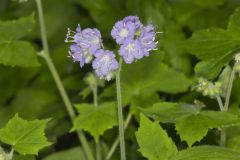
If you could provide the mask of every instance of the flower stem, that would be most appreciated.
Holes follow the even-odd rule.
[[[95,84],[92,90],[93,92],[93,101],[95,106],[98,107],[98,88],[97,84]],[[99,142],[96,142],[96,160],[101,160],[102,159],[101,156],[101,150],[100,139]]]
[[[228,111],[229,104],[230,100],[231,94],[232,89],[234,80],[235,78],[235,73],[236,75],[235,70],[235,64],[234,66],[231,73],[228,85],[227,92],[226,96],[225,101],[224,107],[225,111]]]
[[[120,145],[120,150],[121,156],[121,160],[126,160],[125,147],[124,132],[123,115],[122,103],[121,86],[121,79],[120,81],[121,73],[122,60],[120,57],[119,68],[116,75],[116,84],[117,96],[117,100],[118,116],[119,131]]]
[[[230,99],[232,90],[233,84],[235,77],[236,72],[235,71],[235,66],[237,65],[234,65],[232,70],[228,84],[227,92],[225,100],[224,107],[222,111],[226,111],[227,112],[229,107]],[[222,128],[220,138],[220,145],[224,147],[225,147],[226,143],[226,135],[227,137],[226,129],[224,128]]]
[[[119,139],[119,135],[115,140],[108,153],[106,157],[106,160],[110,160],[116,150],[116,149],[119,144],[120,140]],[[132,117],[132,115],[133,114],[129,113],[125,121],[124,128],[124,132],[126,130],[129,124]]]
[[[217,94],[216,98],[221,111],[224,111],[224,108],[222,100],[220,96],[218,95]]]
[[[43,46],[43,52],[41,52],[41,55],[45,60],[51,73],[59,91],[67,110],[70,117],[72,121],[73,121],[76,116],[76,115],[73,108],[69,98],[63,85],[59,75],[52,61],[49,53],[49,49],[48,44],[46,31],[44,18],[43,13],[42,5],[41,0],[36,0],[37,7],[39,18],[40,27],[42,40]],[[94,158],[90,149],[89,145],[85,136],[82,131],[77,131],[78,137],[82,145],[85,152],[86,156],[88,160],[94,160]]]

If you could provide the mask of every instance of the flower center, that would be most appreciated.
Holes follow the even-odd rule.
[[[108,63],[110,61],[110,57],[108,55],[104,55],[102,58],[102,62],[104,63]]]
[[[130,51],[133,51],[134,49],[134,45],[130,43],[131,44],[128,44],[126,48]]]
[[[95,44],[99,44],[100,43],[100,39],[97,37],[96,37],[92,39],[92,43]]]
[[[129,32],[127,29],[122,29],[119,34],[120,36],[124,38],[128,36]]]

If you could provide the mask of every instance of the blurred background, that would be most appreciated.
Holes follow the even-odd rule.
[[[236,8],[240,7],[240,0],[210,0],[206,1],[202,0],[42,0],[44,13],[46,24],[51,56],[69,95],[73,104],[84,102],[92,103],[92,98],[87,85],[84,81],[86,74],[92,71],[90,66],[80,69],[79,64],[73,62],[68,57],[68,52],[69,44],[64,43],[67,28],[75,29],[78,23],[83,28],[97,28],[101,31],[106,48],[117,50],[117,47],[110,35],[113,26],[115,22],[129,15],[138,15],[144,24],[151,22],[156,26],[158,32],[163,32],[163,34],[158,34],[158,39],[159,43],[158,50],[150,54],[156,59],[152,64],[142,67],[135,66],[134,71],[143,72],[150,70],[154,67],[155,63],[163,63],[174,71],[183,73],[190,85],[194,76],[194,72],[193,68],[198,61],[194,56],[186,52],[184,45],[185,40],[191,36],[194,31],[214,27],[226,28],[230,16]],[[42,159],[52,153],[70,148],[79,145],[76,134],[69,131],[72,125],[51,75],[44,61],[40,58],[41,67],[26,68],[5,66],[0,64],[0,127],[3,127],[6,122],[17,113],[23,118],[27,119],[46,118],[53,117],[47,128],[47,136],[54,144],[41,152],[37,159]],[[33,0],[23,3],[7,0],[0,0],[0,21],[12,20],[35,13],[36,23],[34,30],[28,36],[23,38],[30,41],[38,51],[42,48],[37,18],[35,1]],[[126,97],[126,103],[129,108],[125,108],[136,114],[135,110],[128,105],[150,104],[154,101],[162,100],[175,101],[182,101],[192,103],[195,98],[204,99],[197,93],[187,91],[186,87],[176,92],[171,92],[164,88],[152,96],[152,92],[145,92],[134,98],[130,97]],[[127,147],[129,159],[141,159],[140,156],[134,134],[138,125],[137,116],[131,122],[126,134]],[[111,100],[115,100],[115,93],[112,82],[110,82],[100,89],[100,101]],[[111,145],[117,134],[117,128],[115,127],[105,133],[103,138],[107,148]],[[164,125],[177,144],[183,147],[187,145],[180,142],[179,138],[171,125]],[[152,76],[147,74],[134,80],[134,75],[130,81],[133,85],[139,79],[144,83],[148,83],[144,76]],[[218,143],[211,132],[205,139],[209,142],[214,144]],[[237,97],[239,86],[235,85],[234,93]],[[234,105],[238,106],[240,99],[234,98]],[[215,104],[213,100],[205,99],[210,104]],[[87,135],[90,141],[92,141],[91,135]],[[119,154],[119,150],[115,153]]]

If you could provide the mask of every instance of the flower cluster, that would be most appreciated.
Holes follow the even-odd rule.
[[[212,98],[216,97],[216,96],[221,94],[222,88],[222,84],[219,82],[217,82],[213,83],[203,78],[199,78],[198,81],[198,85],[197,83],[196,89],[197,91],[202,93],[204,96],[208,96]]]
[[[120,46],[119,53],[120,56],[124,59],[125,63],[129,64],[137,60],[149,55],[149,51],[154,50],[156,47],[157,42],[156,41],[156,34],[154,26],[151,24],[144,26],[143,25],[140,21],[138,17],[134,16],[128,16],[122,20],[117,22],[113,28],[111,32],[112,37],[113,37]]]
[[[69,54],[73,61],[76,62],[80,62],[80,67],[83,67],[85,64],[90,63],[93,61],[92,65],[98,77],[103,78],[107,80],[111,80],[114,74],[114,71],[118,69],[118,62],[116,61],[114,53],[110,51],[106,50],[105,51],[102,47],[101,33],[96,29],[92,29],[88,28],[83,30],[82,31],[80,25],[77,26],[76,32],[72,31],[69,28],[66,38],[65,42],[73,42],[73,44],[71,45]]]
[[[97,76],[102,79],[110,80],[114,77],[115,71],[119,68],[119,64],[116,60],[113,52],[108,50],[104,50],[101,37],[101,33],[96,29],[92,29],[88,28],[82,30],[79,24],[76,31],[71,31],[69,28],[66,38],[65,42],[71,42],[73,43],[70,48],[69,54],[74,62],[80,62],[80,67],[82,67],[86,64],[92,62],[92,66],[95,71]],[[134,16],[129,16],[120,21],[118,21],[113,28],[111,32],[112,36],[120,46],[119,50],[119,54],[127,64],[129,64],[137,60],[149,55],[149,51],[156,49],[156,34],[154,26],[151,24],[144,26],[140,21],[138,17]]]

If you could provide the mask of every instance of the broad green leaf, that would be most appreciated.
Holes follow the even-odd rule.
[[[117,116],[116,110],[116,106],[115,102],[107,102],[109,103],[104,103],[101,105],[100,105],[97,107],[91,104],[77,104],[76,107],[79,113],[79,114],[74,121],[74,125],[73,130],[78,130],[82,129],[89,132],[94,138],[97,143],[99,139],[99,136],[103,135],[104,132],[109,129],[116,125],[117,125],[117,119],[116,114]]]
[[[168,160],[169,157],[174,154],[177,153],[177,149],[171,138],[169,138],[165,130],[163,130],[161,126],[157,122],[153,122],[151,121],[146,117],[142,114],[140,116],[140,127],[136,133],[136,135],[137,141],[140,147],[139,151],[143,154],[142,155],[150,160]]]
[[[125,104],[131,102],[131,99],[136,96],[140,95],[142,93],[155,93],[156,91],[160,91],[168,93],[174,94],[186,91],[191,84],[191,80],[185,76],[182,72],[179,72],[169,67],[165,64],[161,63],[161,54],[156,52],[157,53],[150,53],[150,56],[145,58],[130,65],[123,65],[121,80],[123,96],[123,100]]]
[[[192,114],[181,118],[176,121],[176,129],[181,139],[182,140],[186,141],[189,146],[192,146],[196,141],[200,141],[201,139],[207,135],[209,129],[218,128],[228,127],[230,126],[237,125],[240,123],[240,119],[238,116],[231,113],[226,112],[214,111],[203,111],[196,114]]]
[[[167,102],[158,102],[160,103],[156,103],[150,108],[145,108],[147,109],[142,108],[141,110],[146,114],[150,116],[155,118],[161,122],[168,123],[168,122],[173,123],[175,123],[177,119],[181,118],[181,117],[199,112],[200,108],[197,106],[196,105],[182,104]]]
[[[13,160],[35,160],[35,157],[31,155],[24,155],[26,156],[20,155],[14,155],[13,158]]]
[[[37,54],[33,47],[31,46],[29,42],[23,41],[14,41],[10,42],[4,42],[0,43],[0,63],[6,65],[14,66],[29,67],[34,67],[39,66],[39,64],[37,58]]]
[[[215,146],[197,146],[199,147],[195,147],[183,150],[172,156],[169,160],[239,160],[240,158],[240,153],[238,152],[236,152],[226,148]]]
[[[240,34],[239,30],[237,26],[240,22],[239,15],[240,17],[240,9],[237,9],[229,21],[229,24],[227,30],[215,28],[204,30],[198,31],[194,33],[192,37],[188,40],[186,46],[189,52],[194,55],[201,60],[202,60],[195,70],[199,75],[204,76],[211,79],[216,77],[219,73],[224,65],[228,63],[232,58],[232,57],[235,52],[240,46],[240,40],[239,38]]]
[[[18,152],[23,155],[28,154],[37,154],[39,150],[45,147],[50,145],[51,143],[47,141],[46,137],[44,135],[44,130],[46,126],[46,125],[49,120],[39,120],[27,121],[22,119],[16,114],[7,124],[4,128],[0,129],[0,141],[1,141],[12,146],[14,150]]]
[[[33,28],[35,23],[34,14],[31,15],[27,17],[23,17],[18,19],[19,20],[5,21],[6,22],[0,21],[0,43],[3,42],[17,40],[23,37],[29,33]]]
[[[57,152],[54,153],[44,158],[43,160],[84,160],[85,158],[84,153],[82,149],[83,148],[77,147],[73,148],[70,149]]]
[[[208,130],[211,126],[210,127],[211,122],[208,118],[202,115],[198,114],[197,115],[191,114],[193,115],[186,116],[181,118],[176,121],[176,129],[178,133],[180,136],[181,140],[183,140],[187,142],[188,146],[192,146],[196,141],[200,141],[201,139],[207,135]]]

